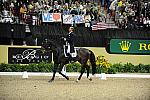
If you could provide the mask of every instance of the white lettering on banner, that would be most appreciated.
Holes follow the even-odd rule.
[[[73,18],[74,19],[76,24],[84,23],[84,16],[82,15],[75,15],[74,18],[71,16],[73,15],[63,15],[63,24],[73,24]]]
[[[42,16],[42,22],[61,22],[61,13],[43,13]]]
[[[41,59],[45,60],[43,59],[48,60],[50,56],[46,55],[40,55],[38,54],[40,50],[41,49],[35,49],[37,50],[33,49],[27,49],[23,51],[21,52],[23,53],[17,53],[12,55],[12,62],[16,62],[14,61],[18,62],[16,63],[21,62],[22,64],[23,60],[29,61],[27,62],[31,63],[29,62],[34,62],[36,60],[38,63],[40,59]]]

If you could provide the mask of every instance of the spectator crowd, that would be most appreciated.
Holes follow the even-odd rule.
[[[63,15],[67,15],[71,14],[76,15],[84,15],[85,21],[85,23],[89,23],[92,24],[98,22],[107,22],[107,19],[113,20],[118,27],[119,28],[134,28],[149,27],[150,25],[150,2],[142,0],[54,0],[6,0],[1,0],[0,3],[0,21],[4,23],[8,22],[13,23],[31,23],[31,21],[33,25],[39,25],[42,23],[41,19],[41,14],[44,13],[60,13]]]
[[[149,27],[150,23],[150,19],[149,21],[150,15],[150,2],[142,0],[127,0],[129,1],[125,0],[114,0],[111,4],[109,8],[111,11],[111,15],[114,19],[114,20],[119,27],[122,28],[129,28],[134,29],[135,27],[135,29],[143,27]]]

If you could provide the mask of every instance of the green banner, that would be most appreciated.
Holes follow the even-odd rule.
[[[141,40],[127,39],[111,39],[110,42],[110,53],[114,53],[129,54],[150,54],[150,40]]]

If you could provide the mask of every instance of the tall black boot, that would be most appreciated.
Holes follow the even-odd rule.
[[[71,55],[69,53],[68,56],[69,62],[73,62],[73,59]]]

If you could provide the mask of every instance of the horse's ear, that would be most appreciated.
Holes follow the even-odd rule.
[[[48,39],[46,39],[48,38],[44,39],[45,43],[48,43]]]

